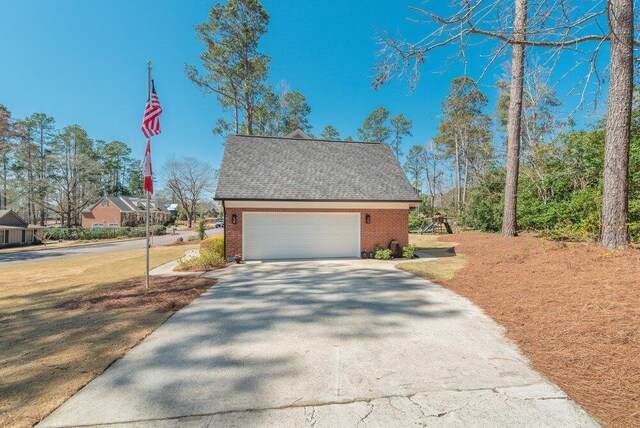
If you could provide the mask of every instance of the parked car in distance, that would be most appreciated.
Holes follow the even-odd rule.
[[[225,227],[224,226],[224,219],[218,219],[216,223],[215,224],[215,228]]]

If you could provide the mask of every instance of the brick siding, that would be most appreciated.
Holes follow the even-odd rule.
[[[361,251],[372,251],[374,247],[378,245],[386,248],[392,239],[396,240],[403,246],[408,244],[408,209],[318,209],[314,208],[308,209],[275,209],[253,208],[226,208],[225,213],[225,220],[226,250],[227,256],[242,255],[242,212],[359,212],[361,216],[361,230],[360,243]],[[231,218],[232,214],[237,214],[237,224],[232,224]],[[371,217],[371,224],[366,224],[365,217],[368,213]]]
[[[101,201],[95,206],[91,212],[82,212],[82,228],[91,228],[94,223],[102,223],[106,228],[111,224],[121,225],[121,211],[111,201],[107,206],[103,206]]]

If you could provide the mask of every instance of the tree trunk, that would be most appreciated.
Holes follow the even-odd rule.
[[[628,203],[628,180],[630,133],[633,87],[633,57],[634,19],[633,0],[609,0],[608,16],[611,32],[610,53],[611,51],[610,67],[611,73],[608,96],[608,110],[606,124],[603,195],[601,245],[606,248],[614,248],[623,247],[629,244],[629,234],[627,225]]]
[[[465,155],[464,174],[463,188],[462,195],[462,205],[465,206],[466,204],[467,194],[467,190],[469,182],[468,177],[469,163],[469,159],[467,155]]]
[[[456,178],[455,176],[456,198],[456,207],[457,213],[459,216],[460,212],[461,190],[460,187],[460,166],[459,145],[458,138],[456,135],[455,140],[455,170]]]
[[[522,108],[525,49],[523,44],[514,44],[512,50],[510,97],[507,128],[508,135],[506,169],[505,196],[502,231],[502,236],[512,237],[517,235],[517,197],[519,166]],[[514,41],[524,41],[526,37],[527,7],[527,0],[515,0]]]
[[[235,134],[238,135],[239,133],[239,125],[238,108],[238,104],[236,100],[234,103],[234,118],[235,130]]]
[[[249,135],[253,135],[253,115],[252,108],[248,104],[245,111],[245,117],[247,129],[247,134]]]
[[[3,176],[2,193],[0,196],[0,209],[7,209],[7,168],[8,170],[7,162],[6,158],[4,159],[3,160]]]
[[[46,163],[44,151],[44,132],[41,127],[40,140],[40,168],[39,175],[40,177],[39,190],[40,201],[39,199],[40,211],[40,225],[45,227],[45,208],[46,190],[45,186],[46,174]]]
[[[432,193],[431,214],[434,215],[435,213],[435,199],[437,188],[436,189],[437,181],[437,162],[434,141],[433,143],[433,139],[431,143],[432,159]]]
[[[252,97],[250,94],[249,84],[250,72],[250,67],[248,53],[248,49],[245,45],[244,54],[244,87],[245,109],[245,115],[247,130],[248,135],[253,135],[253,106]]]

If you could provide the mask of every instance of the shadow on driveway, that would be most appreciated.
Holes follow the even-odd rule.
[[[376,398],[397,397],[406,399],[418,393],[449,389],[458,391],[484,389],[541,382],[542,378],[527,366],[526,361],[512,345],[505,340],[500,329],[468,301],[426,281],[395,269],[391,264],[358,261],[308,262],[240,264],[211,274],[221,282],[174,316],[144,341],[45,420],[43,426],[94,424],[130,421],[154,421],[167,418],[224,414],[269,409],[287,409],[362,401],[366,404]],[[252,422],[258,425],[266,423],[257,411]],[[416,418],[407,416],[403,425],[412,424]]]

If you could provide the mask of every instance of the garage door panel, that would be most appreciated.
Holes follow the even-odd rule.
[[[244,212],[243,217],[243,244],[244,258],[249,260],[256,259],[324,258],[341,257],[355,257],[359,256],[360,236],[360,217],[358,213],[256,213]]]

